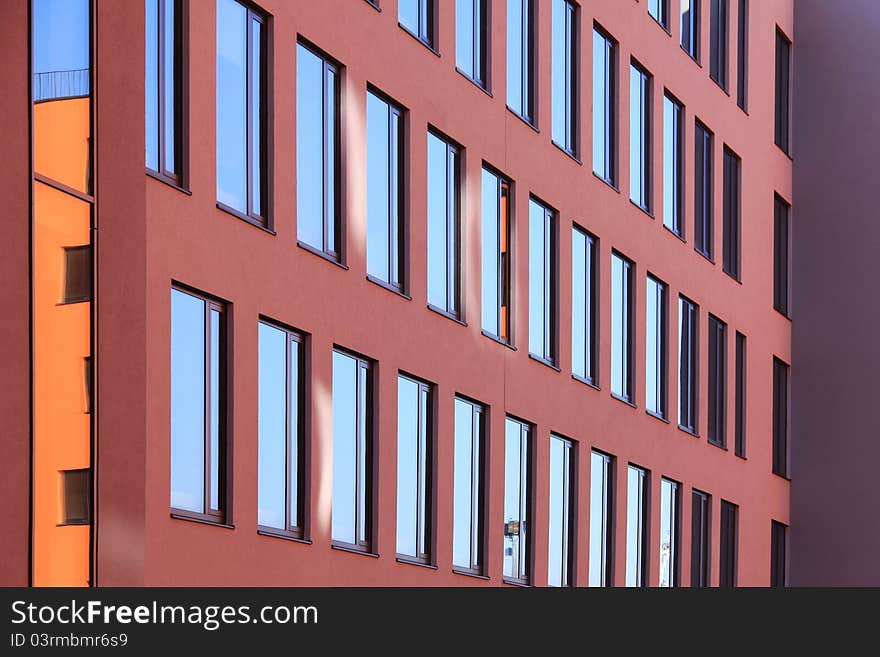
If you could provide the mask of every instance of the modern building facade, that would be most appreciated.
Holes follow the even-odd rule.
[[[860,572],[811,578],[821,564],[824,531],[811,514],[823,456],[821,404],[798,378],[798,365],[833,343],[832,326],[807,330],[793,355],[799,315],[820,312],[790,279],[817,276],[797,255],[801,217],[791,210],[800,158],[799,113],[816,123],[826,106],[810,98],[796,48],[799,20],[792,0],[380,0],[286,1],[211,0],[9,0],[0,25],[8,52],[0,117],[9,128],[5,147],[8,256],[0,265],[4,320],[0,511],[5,519],[0,582],[21,585],[769,586],[794,582],[859,583]],[[827,167],[814,143],[803,156],[812,181]],[[812,414],[809,447],[799,452],[804,420]]]

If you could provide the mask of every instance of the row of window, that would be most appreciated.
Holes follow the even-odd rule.
[[[223,524],[228,521],[230,463],[226,427],[227,354],[225,304],[188,289],[173,287],[171,297],[171,504],[175,516]],[[308,336],[262,317],[259,324],[258,429],[258,532],[298,540],[308,540],[310,452],[305,419],[308,400]],[[331,535],[334,548],[374,553],[377,532],[376,453],[378,441],[375,361],[336,346],[332,368],[333,468]],[[435,385],[407,373],[398,373],[396,548],[397,560],[436,566],[437,399]],[[452,559],[454,571],[483,576],[487,575],[488,517],[488,406],[457,394],[454,407],[453,516]],[[527,585],[534,581],[535,427],[529,421],[506,415],[504,438],[503,574],[505,581]],[[578,442],[553,432],[549,449],[548,583],[552,586],[573,586],[577,504]],[[591,450],[589,585],[611,586],[612,576],[615,458],[607,453]],[[650,551],[650,472],[631,463],[627,466],[626,586],[646,586]],[[660,543],[657,555],[661,586],[679,585],[680,483],[664,477],[661,481]],[[709,584],[710,496],[694,489],[692,496],[691,580],[695,587]],[[720,585],[736,586],[738,506],[722,500],[720,526]],[[773,522],[772,582],[785,584],[785,526]]]
[[[236,0],[217,0],[217,198],[219,207],[258,225],[270,227],[267,157],[267,123],[266,16]],[[339,262],[345,259],[341,219],[340,130],[340,63],[301,38],[297,48],[297,239],[302,246]],[[405,214],[404,176],[407,154],[403,151],[406,109],[371,86],[367,98],[367,171],[368,273],[401,291],[406,285],[402,256]],[[182,0],[147,0],[146,145],[148,170],[183,186]],[[453,314],[458,312],[459,153],[460,147],[438,134],[429,135],[428,158],[429,287],[432,305]],[[567,0],[553,0],[552,141],[577,158],[578,154],[578,6]],[[617,185],[617,42],[597,24],[593,31],[593,167],[596,175],[613,186]],[[639,207],[652,214],[653,163],[652,150],[653,76],[634,58],[630,66],[630,199]],[[508,106],[527,121],[533,121],[534,53],[534,11],[529,0],[510,0],[508,11]],[[667,90],[663,97],[663,225],[683,238],[684,105]],[[694,241],[696,250],[713,261],[713,133],[695,118]],[[459,69],[480,84],[486,82],[487,0],[457,0],[458,38],[456,56]],[[726,144],[723,161],[723,270],[737,280],[741,278],[741,160]],[[776,142],[788,133],[788,98],[789,42],[777,32]],[[401,25],[432,45],[435,9],[429,0],[399,3]],[[787,274],[775,276],[774,305],[787,313]],[[713,25],[726,25],[727,0],[712,0]],[[662,25],[668,21],[668,2],[656,0],[648,8]],[[699,0],[688,0],[682,4],[682,23],[699,13]],[[779,267],[787,267],[788,244],[778,243],[784,233],[778,233],[776,250]]]

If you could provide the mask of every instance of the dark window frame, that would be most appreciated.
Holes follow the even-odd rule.
[[[584,236],[590,255],[590,265],[585,273],[588,278],[585,290],[589,312],[589,322],[585,329],[588,334],[588,343],[583,347],[589,361],[589,367],[585,377],[573,373],[573,378],[598,388],[599,378],[599,321],[598,314],[599,296],[599,238],[595,235],[578,224],[573,222],[572,229]],[[572,267],[572,276],[576,273]]]
[[[783,588],[787,586],[787,560],[788,526],[775,520],[771,520],[771,556],[770,579],[770,587],[775,588]]]
[[[64,271],[64,281],[61,300],[57,305],[67,305],[81,303],[87,303],[92,300],[93,284],[93,278],[92,247],[90,243],[85,245],[67,246],[62,247]]]
[[[736,359],[735,368],[735,455],[746,458],[746,422],[747,374],[748,370],[747,359],[748,350],[746,336],[737,330],[735,338]]]
[[[723,257],[722,270],[736,281],[741,282],[741,253],[742,249],[741,240],[742,184],[742,165],[741,158],[725,144],[723,154]]]
[[[482,331],[490,337],[508,346],[513,346],[514,304],[513,294],[514,286],[514,269],[512,265],[514,246],[513,218],[514,212],[514,195],[515,185],[511,179],[484,160],[481,169],[494,176],[498,182],[496,200],[499,218],[498,233],[498,251],[497,294],[498,304],[496,310],[498,317],[497,330],[493,331],[482,325]],[[506,230],[507,239],[506,250],[502,250],[502,223],[506,223]],[[506,318],[502,317],[506,308]]]
[[[537,127],[537,105],[535,97],[536,83],[536,73],[537,69],[535,53],[537,10],[532,0],[523,0],[523,10],[521,18],[522,31],[520,37],[523,48],[520,58],[521,72],[520,88],[523,95],[522,102],[525,113],[520,112],[505,101],[507,107],[510,111],[529,125],[533,127]]]
[[[790,319],[790,273],[791,251],[791,206],[778,194],[774,194],[774,280],[773,291],[774,295],[773,308],[786,317]]]
[[[654,167],[653,156],[653,132],[654,114],[653,107],[654,79],[652,74],[636,59],[632,58],[630,65],[630,75],[637,73],[640,77],[640,84],[644,92],[644,105],[641,109],[643,121],[638,130],[642,133],[643,149],[641,156],[642,167],[640,173],[640,184],[642,188],[642,203],[633,198],[633,184],[632,175],[630,179],[630,200],[638,207],[653,216]],[[632,170],[633,143],[630,139],[630,170]],[[632,134],[632,125],[633,117],[630,115],[630,134]],[[630,99],[630,107],[632,107],[632,99]]]
[[[417,0],[418,4],[418,17],[419,25],[418,32],[414,31],[400,20],[400,13],[398,9],[398,26],[432,51],[437,51],[438,13],[437,3],[433,0]]]
[[[622,382],[623,390],[619,393],[615,392],[612,385],[611,396],[634,406],[635,402],[635,387],[634,383],[635,371],[634,359],[635,355],[635,302],[634,295],[635,289],[636,267],[635,262],[615,249],[612,249],[612,280],[614,258],[618,258],[623,263],[627,298],[622,310],[625,316],[621,324],[625,324],[625,343],[622,347],[625,352],[627,361],[625,369],[620,374],[626,379]],[[611,293],[613,312],[613,292]],[[613,348],[613,330],[612,335],[612,350]]]
[[[696,64],[700,65],[701,27],[701,0],[691,0],[688,29],[685,31],[685,24],[683,20],[680,21],[680,46]],[[683,42],[687,33],[688,42]]]
[[[667,89],[664,92],[664,114],[663,121],[664,125],[663,146],[664,150],[663,187],[663,225],[677,236],[684,239],[685,235],[684,217],[685,213],[684,195],[685,191],[685,105]],[[666,182],[665,177],[668,173],[665,166],[665,153],[666,143],[665,122],[666,100],[670,102],[672,108],[675,113],[674,124],[674,138],[672,144],[673,149],[674,171],[670,173],[673,177],[674,200],[672,202],[674,206],[672,221],[672,226],[668,225],[666,213]]]
[[[380,277],[368,273],[367,278],[389,287],[403,295],[408,295],[410,282],[409,231],[410,218],[409,205],[409,160],[407,156],[409,142],[409,110],[374,85],[367,83],[367,92],[387,105],[389,114],[388,136],[390,142],[392,117],[396,115],[398,127],[396,159],[398,167],[396,180],[392,170],[392,146],[388,143],[389,155],[388,169],[389,197],[389,210],[395,202],[397,209],[397,236],[391,229],[392,217],[388,216],[388,251],[389,261],[387,265],[391,281],[384,280]]]
[[[775,73],[774,96],[774,142],[785,154],[790,156],[791,136],[791,59],[792,41],[777,24],[775,32]]]
[[[455,573],[479,577],[487,577],[489,558],[489,534],[486,521],[489,517],[489,447],[490,408],[484,404],[461,394],[456,393],[453,400],[468,404],[472,409],[471,450],[472,472],[479,471],[479,481],[475,491],[472,475],[470,494],[471,504],[470,526],[473,531],[475,523],[477,528],[476,536],[471,535],[470,547],[476,550],[476,555],[471,554],[471,564],[467,566],[456,564],[452,558],[452,569]],[[474,450],[474,440],[479,440],[478,450]]]
[[[708,345],[707,400],[708,404],[707,415],[707,440],[712,444],[726,449],[727,443],[727,331],[727,324],[710,313],[708,317]]]
[[[737,25],[737,104],[744,112],[748,112],[748,67],[749,59],[748,55],[749,45],[749,11],[748,0],[738,0]]]
[[[607,130],[605,130],[605,151],[603,155],[606,162],[608,175],[603,175],[596,171],[596,162],[593,163],[593,172],[598,178],[617,190],[619,157],[618,153],[619,131],[619,119],[617,109],[619,77],[617,68],[619,55],[618,50],[618,41],[611,36],[600,24],[594,22],[593,28],[594,40],[596,35],[604,40],[608,65],[606,73],[608,78],[606,87],[607,95],[607,104],[605,108],[607,120]],[[592,103],[596,104],[596,99],[594,94]],[[595,62],[594,64],[593,74],[595,78]],[[595,133],[593,138],[595,144]]]
[[[343,148],[342,129],[344,100],[342,96],[344,90],[343,77],[345,68],[339,61],[317,46],[298,34],[296,44],[302,47],[322,61],[322,112],[324,127],[323,133],[322,214],[322,246],[319,248],[301,239],[299,235],[299,222],[301,218],[297,214],[297,245],[333,262],[344,265],[346,261],[345,217],[343,188],[345,183],[343,179]],[[326,129],[328,108],[326,103],[328,93],[327,72],[332,72],[334,85],[333,129],[333,162],[329,164],[327,155],[331,136]],[[334,217],[328,216],[327,201],[332,194],[333,200]],[[333,170],[334,189],[329,189],[327,184],[330,166]],[[330,244],[329,233],[331,222],[335,244]]]
[[[536,431],[536,425],[513,415],[505,414],[505,459],[506,457],[506,433],[508,420],[519,425],[520,431],[520,449],[526,448],[526,464],[520,463],[520,486],[525,485],[525,493],[520,489],[520,510],[519,523],[525,521],[527,534],[525,544],[526,554],[520,558],[516,575],[502,575],[502,582],[524,586],[531,586],[534,579],[535,553],[535,501],[536,461],[535,457]],[[508,529],[507,522],[504,526],[505,536]]]
[[[167,7],[167,0],[158,0],[157,48],[158,62],[157,95],[158,169],[145,165],[147,174],[182,190],[188,191],[189,187],[189,9],[189,0],[174,0],[174,22],[175,42],[173,47],[174,67],[174,95],[175,101],[174,116],[169,119],[174,123],[175,172],[166,168],[165,134],[169,118],[165,111],[166,86],[163,72],[166,62],[164,18]]]
[[[471,75],[460,68],[456,61],[456,70],[485,91],[490,91],[491,57],[491,13],[491,0],[470,0],[472,4],[471,8],[473,31],[473,41],[471,45],[472,65],[475,75]],[[482,20],[475,20],[478,14]],[[458,37],[456,33],[456,48],[458,43]],[[459,9],[456,3],[455,10]]]
[[[714,133],[705,126],[699,119],[695,119],[694,206],[694,247],[696,251],[712,262],[714,257]]]
[[[204,509],[201,513],[171,506],[171,517],[200,521],[212,524],[231,525],[232,511],[232,443],[230,411],[232,407],[230,399],[229,372],[232,359],[231,321],[230,317],[231,305],[181,283],[173,282],[172,289],[203,301],[205,306],[204,327],[205,358],[204,363],[204,401],[205,411],[204,442],[204,456],[202,473],[204,496]],[[217,481],[218,501],[217,508],[210,508],[211,486],[211,422],[209,416],[211,412],[211,312],[218,312],[219,357],[218,390],[218,453]]]
[[[692,488],[691,503],[692,507],[691,522],[691,577],[690,586],[695,588],[710,587],[711,521],[711,495]]]
[[[659,15],[655,15],[652,9],[652,4],[649,0],[648,5],[648,13],[654,20],[657,24],[667,32],[670,32],[670,0],[656,0],[657,11]]]
[[[728,90],[729,62],[729,0],[710,0],[710,77],[726,94]]]
[[[591,451],[591,472],[592,470],[592,459],[594,455],[602,459],[604,472],[606,476],[602,492],[604,499],[603,512],[605,524],[601,528],[604,532],[602,544],[602,582],[597,586],[604,587],[610,587],[614,585],[616,526],[615,510],[616,488],[616,457],[593,447]],[[590,488],[590,499],[592,499],[592,491],[595,484],[591,475]],[[590,532],[594,530],[591,515]]]
[[[274,232],[274,219],[272,193],[273,189],[272,152],[274,140],[269,139],[269,135],[273,134],[273,112],[271,103],[273,99],[272,78],[269,74],[272,69],[272,64],[269,60],[273,52],[272,20],[269,14],[248,0],[232,0],[242,6],[247,12],[246,48],[247,56],[246,66],[247,72],[246,90],[247,108],[245,119],[247,138],[247,165],[246,170],[247,186],[246,201],[247,211],[243,212],[218,200],[216,204],[219,209],[263,229]],[[259,50],[260,58],[260,102],[261,114],[259,139],[260,143],[260,182],[261,214],[252,213],[254,191],[253,132],[252,128],[254,120],[252,115],[253,101],[253,58],[255,50],[252,39],[251,21],[257,22],[261,25]]]
[[[558,211],[535,195],[529,195],[529,207],[531,215],[531,206],[533,202],[544,210],[544,234],[545,244],[543,266],[546,298],[543,310],[544,314],[544,335],[543,354],[535,353],[529,343],[529,354],[541,362],[558,369],[559,357],[559,226],[560,220]],[[531,277],[531,261],[529,257],[529,277]],[[531,230],[528,237],[531,241]]]
[[[787,479],[789,476],[789,458],[790,424],[789,420],[790,404],[790,366],[774,355],[773,360],[773,406],[772,455],[772,473]]]
[[[659,360],[657,364],[658,376],[658,395],[659,409],[655,411],[648,408],[649,404],[647,396],[647,384],[645,403],[646,411],[663,419],[668,419],[668,336],[669,314],[668,309],[669,285],[649,271],[646,275],[646,288],[651,280],[659,286],[660,296],[658,311],[659,332],[658,337],[658,352]],[[647,360],[648,355],[646,346],[646,378],[648,373]],[[646,336],[649,328],[646,323]],[[646,310],[646,322],[647,320],[647,308]]]
[[[357,542],[353,544],[333,538],[331,528],[331,547],[348,551],[373,555],[377,554],[378,532],[378,503],[379,446],[378,399],[377,390],[379,382],[378,362],[334,342],[332,351],[355,360],[357,372],[366,369],[366,388],[363,409],[357,408],[358,419],[362,411],[367,416],[363,424],[367,434],[364,438],[366,454],[357,453],[355,462],[357,471],[364,471],[368,479],[364,484],[364,500],[360,500],[360,486],[355,483],[355,528],[359,525],[357,516],[362,505],[366,516],[364,523],[365,540],[358,540],[356,529],[355,538]],[[356,392],[357,402],[360,406],[360,377],[357,377]],[[360,459],[364,459],[364,466],[360,467]],[[361,422],[356,420],[356,426],[360,428]],[[356,449],[360,441],[356,440]]]
[[[257,529],[260,534],[274,535],[308,541],[310,537],[311,444],[310,434],[311,418],[311,380],[310,335],[264,316],[260,314],[258,322],[285,333],[286,343],[286,363],[285,367],[286,389],[290,390],[293,374],[291,368],[292,346],[296,345],[300,370],[296,373],[298,397],[296,401],[299,407],[297,414],[297,435],[298,471],[295,475],[296,480],[298,505],[297,516],[301,521],[295,525],[290,523],[290,492],[294,476],[290,461],[291,445],[290,436],[292,429],[290,408],[286,408],[285,467],[286,476],[285,487],[285,529],[257,524]],[[286,404],[290,402],[289,395],[285,399]]]
[[[425,421],[426,434],[424,438],[425,445],[424,464],[424,490],[419,492],[424,498],[424,505],[418,504],[416,509],[417,515],[416,527],[418,528],[420,519],[425,530],[424,544],[427,552],[417,555],[409,555],[395,551],[397,560],[431,566],[436,566],[437,490],[437,458],[438,414],[437,385],[401,370],[398,373],[398,381],[402,378],[416,385],[420,396],[424,392],[427,396],[426,411],[428,416]]]
[[[737,586],[738,576],[738,553],[739,531],[738,522],[739,506],[722,499],[720,510],[719,567],[719,588],[732,588]]]
[[[581,68],[580,23],[580,5],[572,0],[559,0],[565,4],[566,21],[565,30],[567,38],[565,43],[571,48],[565,53],[564,72],[563,77],[566,81],[565,90],[565,95],[562,101],[565,107],[564,118],[566,138],[564,144],[551,136],[552,143],[574,158],[579,160],[580,154],[580,72]]]
[[[93,485],[91,468],[74,468],[76,469],[60,470],[62,499],[60,507],[61,516],[58,521],[56,526],[75,526],[90,525],[92,521],[92,507]],[[67,502],[73,498],[72,494],[80,485],[85,487],[79,490],[84,493],[79,501],[82,507],[79,514],[72,514],[73,505]]]
[[[556,432],[550,432],[551,445],[554,440],[561,441],[564,447],[567,462],[567,468],[563,485],[563,492],[565,504],[565,523],[563,543],[564,550],[563,561],[564,574],[562,587],[574,587],[577,580],[576,575],[578,537],[577,525],[578,513],[578,489],[579,455],[578,442]]]
[[[699,305],[683,295],[679,295],[679,356],[678,360],[679,392],[679,402],[678,425],[681,429],[694,435],[699,435],[699,355]],[[688,326],[686,333],[684,327],[686,322]],[[683,346],[686,342],[687,354]],[[687,363],[687,372],[683,367]],[[684,317],[687,310],[688,316]]]

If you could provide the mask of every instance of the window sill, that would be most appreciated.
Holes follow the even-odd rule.
[[[257,532],[258,535],[280,539],[303,544],[309,545],[313,544],[311,540],[278,530],[259,528],[258,527]]]
[[[572,379],[589,387],[600,392],[601,388],[592,381],[579,376],[575,374],[572,374]]]
[[[349,270],[348,266],[339,260],[328,254],[304,242],[297,240],[297,246],[312,254],[317,256],[338,267],[344,270]]]
[[[369,5],[378,12],[382,11],[380,6],[370,0],[365,0],[367,3]]]
[[[490,90],[485,86],[460,69],[456,65],[455,71],[467,80],[490,98],[494,98],[494,96]]]
[[[743,460],[741,461],[746,461],[748,460],[746,456],[744,454],[740,454],[735,452],[734,454],[737,458]]]
[[[653,213],[647,208],[639,204],[630,197],[629,201],[632,205],[648,216],[653,220],[655,218]]]
[[[504,578],[502,578],[502,582],[505,584],[518,587],[529,588],[532,586],[528,581]]]
[[[479,579],[487,581],[491,579],[487,576],[477,572],[471,572],[466,570],[454,568],[452,570],[453,574]]]
[[[664,223],[663,228],[671,235],[675,237],[682,242],[686,244],[686,240],[683,234],[681,234],[670,228]]]
[[[408,35],[414,39],[421,44],[431,52],[438,57],[441,57],[440,53],[433,45],[416,34],[409,29],[409,28],[398,22],[398,26]]]
[[[781,146],[777,143],[776,143],[774,138],[774,144],[779,151],[793,163],[794,159],[792,155]]]
[[[781,309],[775,306],[774,305],[774,310],[790,322],[792,321],[790,314],[788,312]]]
[[[705,259],[709,262],[714,266],[716,264],[713,257],[709,254],[700,250],[700,249],[695,246],[694,251]]]
[[[684,426],[685,425],[678,424],[678,429],[687,434],[697,439],[700,439],[700,435],[694,430]]]
[[[670,424],[670,420],[662,415],[653,411],[646,409],[646,414],[654,418],[667,424]]]
[[[788,482],[792,481],[790,476],[785,474],[780,473],[773,471],[771,471],[772,474]]]
[[[710,75],[710,80],[712,80],[719,89],[724,92],[724,94],[730,97],[730,93],[726,86],[724,85],[719,81],[714,78]]]
[[[274,236],[276,235],[275,231],[268,227],[268,219],[266,224],[264,224],[258,220],[237,210],[218,201],[215,205],[218,209],[239,219]]]
[[[625,404],[633,408],[637,408],[636,404],[631,400],[623,397],[612,392],[610,394],[612,398]]]
[[[467,322],[453,314],[447,311],[428,303],[427,306],[428,309],[452,321],[465,327],[468,326]]]
[[[374,276],[367,274],[366,276],[366,280],[406,300],[410,301],[413,299],[409,295],[402,291],[402,289],[394,287],[394,286]]]
[[[379,554],[365,550],[350,546],[336,543],[331,543],[330,547],[334,550],[375,558],[379,558]]]
[[[523,116],[513,109],[508,106],[506,106],[509,113],[510,113],[531,129],[536,133],[540,133],[540,131],[534,123],[530,120]]]
[[[601,182],[619,194],[620,194],[620,189],[611,181],[603,177],[594,171],[592,173],[595,179],[599,180]]]
[[[554,363],[542,357],[537,355],[530,352],[529,354],[529,358],[550,368],[558,372],[562,370]]]
[[[482,335],[514,351],[517,351],[517,347],[497,336],[485,330],[481,330]]]
[[[430,563],[421,561],[401,555],[397,555],[395,559],[398,563],[406,564],[436,570],[439,568],[437,566]]]
[[[649,15],[656,25],[662,29],[670,38],[672,35],[670,28],[662,23],[655,17],[649,13]]]
[[[742,285],[742,281],[740,277],[735,275],[732,273],[723,268],[722,269],[723,273],[725,274],[734,281],[740,285]]]
[[[582,162],[577,155],[556,142],[555,140],[551,139],[551,144],[568,157],[580,166],[584,166]]]
[[[191,515],[185,512],[177,512],[171,511],[170,516],[172,519],[188,521],[227,529],[235,529],[234,525],[225,523],[219,520],[208,519],[210,517],[203,516]]]
[[[192,196],[192,192],[188,189],[180,185],[178,181],[165,175],[153,170],[149,168],[145,168],[146,175],[162,183],[183,193],[188,196]]]
[[[702,68],[702,65],[700,61],[698,56],[689,52],[683,45],[679,44],[681,51],[685,53],[690,60],[695,63],[698,67]]]
[[[729,451],[726,445],[725,444],[711,439],[707,439],[707,443],[712,446],[724,451]]]

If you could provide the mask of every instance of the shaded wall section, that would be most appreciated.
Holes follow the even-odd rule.
[[[876,462],[880,459],[880,418],[876,411],[876,378],[880,365],[880,350],[875,335],[879,315],[873,289],[880,277],[880,242],[875,195],[880,134],[875,112],[880,103],[876,51],[880,35],[880,5],[873,0],[852,0],[830,3],[825,0],[799,0],[795,3],[794,96],[793,314],[791,547],[790,582],[794,585],[880,585],[880,524],[877,520]]]

